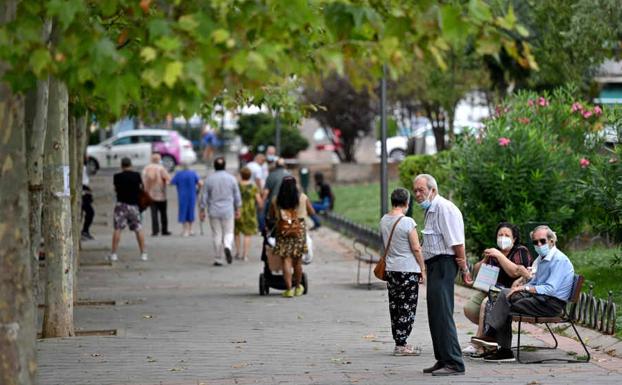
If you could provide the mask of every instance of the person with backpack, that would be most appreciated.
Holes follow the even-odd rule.
[[[274,220],[275,226],[273,230],[276,242],[273,252],[283,260],[283,273],[286,289],[283,293],[283,297],[289,298],[302,295],[305,291],[302,282],[302,257],[307,250],[305,217],[316,214],[308,197],[298,189],[295,177],[286,175],[282,180],[277,196],[271,201],[268,218]],[[292,284],[292,267],[294,272],[295,290]]]

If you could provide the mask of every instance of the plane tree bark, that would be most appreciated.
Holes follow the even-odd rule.
[[[45,309],[43,323],[43,338],[74,336],[73,313],[73,248],[70,176],[68,130],[68,100],[67,89],[64,83],[56,78],[50,78],[49,93],[48,125],[45,146],[44,183],[43,206],[43,234],[45,246],[47,271],[45,301]]]
[[[0,81],[0,181],[0,202],[3,212],[0,216],[0,383],[8,385],[29,385],[35,383],[36,364],[35,349],[35,310],[32,299],[32,283],[28,220],[29,205],[27,192],[26,155],[26,141],[24,133],[24,101],[22,96],[14,94],[8,84]],[[15,18],[18,0],[0,1],[0,25],[4,25]],[[6,63],[0,61],[0,79],[2,79],[7,67]]]

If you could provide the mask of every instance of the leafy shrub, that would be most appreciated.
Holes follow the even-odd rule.
[[[307,139],[303,137],[298,129],[287,125],[281,125],[281,156],[288,158],[296,157],[299,152],[306,149],[309,145]],[[261,145],[275,145],[275,137],[276,129],[274,125],[264,125],[255,134],[253,138],[252,145],[256,148]]]
[[[257,113],[255,114],[246,114],[239,117],[237,124],[237,132],[241,139],[243,143],[248,145],[252,143],[255,135],[262,127],[266,126],[275,125],[273,117],[266,113]]]
[[[274,118],[268,114],[264,113],[242,115],[238,121],[238,126],[237,131],[243,142],[256,148],[275,144],[276,124]],[[301,151],[307,148],[309,145],[308,141],[301,135],[298,129],[294,127],[286,121],[281,120],[281,155],[288,158],[295,157]]]
[[[579,104],[573,99],[571,89],[563,89],[548,95],[540,96],[534,93],[523,92],[508,100],[506,105],[498,107],[496,116],[488,121],[484,137],[467,137],[455,147],[451,167],[455,197],[463,212],[469,249],[479,250],[491,244],[494,230],[498,222],[506,220],[523,227],[530,222],[549,223],[560,235],[560,241],[568,240],[580,227],[584,218],[583,199],[578,181],[585,172],[583,166],[586,159],[592,158],[599,145],[598,136],[589,134],[602,127],[600,108]]]
[[[616,148],[607,150],[594,156],[591,161],[587,158],[582,161],[586,172],[580,182],[586,202],[589,202],[588,219],[593,228],[600,232],[609,234],[616,242],[622,242],[622,145],[618,144]],[[622,132],[622,109],[618,108],[606,110],[607,121],[614,131]]]
[[[424,173],[434,176],[437,181],[439,188],[444,190],[449,179],[449,166],[452,154],[452,151],[444,151],[433,155],[414,155],[408,156],[403,160],[399,166],[399,177],[401,185],[412,191],[413,180],[416,175]]]

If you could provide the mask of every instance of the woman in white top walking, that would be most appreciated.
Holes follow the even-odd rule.
[[[394,231],[386,258],[386,268],[385,277],[387,281],[390,314],[393,338],[395,342],[394,355],[418,355],[422,351],[406,343],[411,331],[415,318],[418,299],[419,285],[424,283],[426,278],[425,266],[416,228],[416,223],[411,217],[404,217],[409,205],[410,195],[407,189],[397,188],[391,193],[391,201],[392,207],[391,211],[383,216],[380,222],[380,228],[385,246],[395,225]]]

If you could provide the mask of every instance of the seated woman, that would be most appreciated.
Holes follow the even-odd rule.
[[[530,279],[531,273],[529,269],[532,263],[532,258],[527,248],[520,244],[520,235],[517,227],[511,223],[505,222],[500,222],[496,230],[497,244],[498,248],[489,248],[484,251],[482,260],[475,264],[473,271],[478,272],[482,264],[488,264],[500,268],[496,286],[499,287],[511,287],[514,281],[520,278]],[[486,341],[488,339],[484,334],[484,313],[488,298],[487,293],[479,291],[472,296],[464,307],[464,313],[466,317],[479,326],[476,334],[469,345],[462,350],[463,354],[468,355],[478,355],[483,353],[482,341]]]

